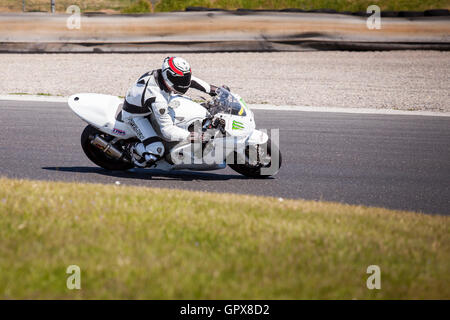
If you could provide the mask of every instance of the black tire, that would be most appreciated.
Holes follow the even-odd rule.
[[[272,175],[261,175],[261,167],[257,167],[247,164],[237,164],[237,156],[235,153],[234,158],[235,164],[229,164],[229,167],[238,173],[251,178],[267,178]],[[272,144],[270,139],[268,139],[267,143],[267,152],[271,157],[274,153],[278,152],[279,159],[279,163],[278,170],[273,174],[276,174],[280,168],[282,163],[282,158],[281,153],[278,147],[279,146],[275,146],[274,150],[272,150]],[[265,167],[270,167],[271,163]],[[246,152],[248,152],[248,148],[247,146]]]
[[[101,167],[107,170],[119,170],[121,171],[130,169],[134,167],[134,165],[130,163],[111,158],[98,148],[91,144],[89,137],[98,134],[108,136],[89,124],[83,131],[81,137],[81,145],[85,154],[92,162]]]

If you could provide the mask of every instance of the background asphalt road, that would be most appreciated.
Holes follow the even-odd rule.
[[[219,171],[203,172],[182,171],[167,173],[138,170],[134,172],[109,172],[97,167],[86,158],[80,146],[80,134],[85,125],[64,103],[0,101],[0,176],[19,178],[108,183],[119,181],[123,184],[130,184],[169,188],[179,188],[208,191],[242,193],[280,197],[322,200],[444,214],[450,214],[450,117],[441,117],[374,115],[288,111],[255,110],[257,128],[280,128],[280,145],[283,157],[283,165],[278,175],[271,179],[261,180],[247,179],[228,168]]]

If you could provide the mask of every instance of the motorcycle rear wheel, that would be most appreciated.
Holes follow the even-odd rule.
[[[81,137],[81,145],[84,152],[89,159],[95,164],[107,170],[118,171],[122,171],[130,169],[134,167],[134,165],[120,160],[114,159],[105,154],[102,150],[91,144],[91,139],[89,138],[98,134],[103,137],[108,136],[91,125],[87,125],[83,131]]]
[[[267,145],[267,153],[270,157],[278,152],[279,160],[279,165],[275,173],[271,175],[262,175],[261,170],[262,166],[254,166],[248,163],[242,164],[237,164],[237,155],[235,152],[234,164],[229,164],[229,167],[238,173],[251,178],[267,178],[277,173],[281,166],[282,160],[281,153],[278,147],[279,146],[275,146],[274,150],[272,150],[272,144],[270,138],[266,143]],[[271,162],[267,165],[263,167],[267,167],[266,168],[271,166]],[[245,151],[248,156],[248,146]]]

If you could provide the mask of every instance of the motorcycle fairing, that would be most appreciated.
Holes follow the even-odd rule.
[[[133,131],[124,122],[116,120],[116,115],[120,106],[123,101],[124,100],[116,96],[102,94],[88,93],[81,93],[70,96],[68,100],[68,103],[73,112],[79,116],[83,120],[105,133],[119,138],[126,139],[133,138],[135,135]]]

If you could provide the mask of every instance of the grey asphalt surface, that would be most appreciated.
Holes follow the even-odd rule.
[[[450,214],[450,117],[442,117],[376,115],[312,112],[255,110],[257,128],[280,128],[280,146],[283,157],[283,164],[279,173],[273,178],[262,180],[248,179],[229,169],[207,172],[180,171],[168,173],[139,170],[132,172],[109,172],[97,167],[86,158],[80,146],[80,135],[85,125],[64,103],[0,101],[0,124],[2,131],[0,138],[0,176],[44,180],[81,181],[104,183],[114,183],[118,181],[126,185],[134,185],[262,195],[279,197],[321,200],[433,213]]]

